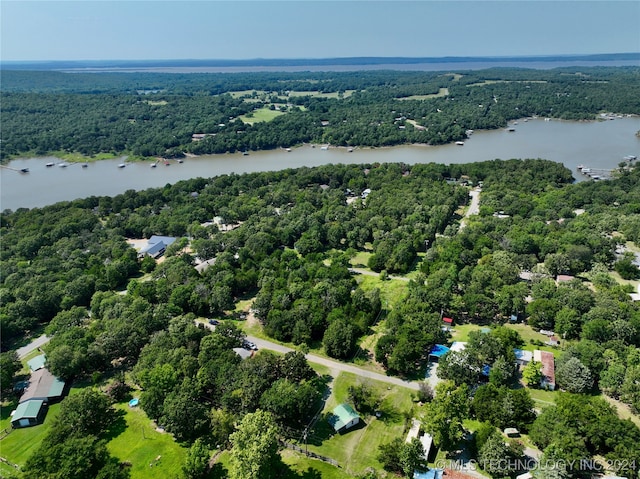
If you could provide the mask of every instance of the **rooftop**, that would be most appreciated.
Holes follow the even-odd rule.
[[[44,400],[29,400],[18,405],[15,411],[12,416],[11,421],[17,421],[21,419],[30,419],[37,418],[40,411],[44,403]]]
[[[22,403],[34,399],[38,399],[47,400],[51,398],[57,398],[62,396],[65,386],[65,382],[57,378],[46,368],[42,368],[32,373],[28,386],[21,397],[19,402]]]
[[[46,360],[46,356],[43,354],[40,355],[35,357],[28,361],[27,363],[31,371],[36,371],[45,367]]]
[[[359,415],[357,413],[350,405],[344,403],[337,406],[332,412],[333,416],[330,418],[329,422],[334,428],[337,431],[341,429],[354,419],[359,419]]]

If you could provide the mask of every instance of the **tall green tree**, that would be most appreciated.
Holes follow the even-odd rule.
[[[449,451],[453,450],[462,438],[464,433],[463,420],[468,416],[469,408],[469,394],[468,387],[464,385],[456,387],[454,383],[447,381],[439,384],[436,388],[436,394],[434,400],[427,404],[425,408],[423,424],[425,430],[432,435],[436,444],[444,450]]]
[[[207,477],[209,466],[209,450],[201,439],[197,439],[191,446],[188,452],[182,467],[182,471],[184,479],[203,479]]]
[[[229,479],[263,479],[276,478],[275,466],[278,462],[278,428],[271,413],[257,409],[256,413],[248,413],[241,421],[236,430],[230,437],[232,445],[230,452]]]

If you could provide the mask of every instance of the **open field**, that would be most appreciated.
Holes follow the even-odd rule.
[[[326,93],[322,93],[316,90],[316,91],[289,91],[289,97],[293,97],[310,96],[320,98],[333,98],[337,99],[340,98],[340,94],[337,92]],[[342,95],[342,98],[347,98],[353,94],[357,90],[345,90]]]
[[[467,85],[469,87],[489,85],[493,84],[506,83],[547,83],[547,81],[541,80],[530,80],[532,81],[526,80],[484,80],[486,81],[476,83],[472,83]]]
[[[282,115],[283,112],[266,108],[260,108],[252,112],[252,116],[244,115],[240,116],[241,121],[245,123],[252,124],[259,122],[267,122],[272,120],[278,116]]]
[[[187,451],[175,442],[171,434],[156,432],[154,425],[140,408],[130,408],[126,402],[114,406],[123,415],[107,434],[107,447],[111,454],[120,461],[127,461],[132,464],[130,470],[132,479],[151,479],[159,477],[176,477],[179,473]],[[38,449],[49,431],[54,420],[59,413],[61,404],[57,403],[50,406],[44,422],[37,426],[13,430],[10,434],[0,441],[1,456],[13,463],[23,466],[34,451]],[[0,428],[4,429],[10,426],[10,413],[17,404],[12,403],[2,407],[2,417],[0,421]],[[86,383],[71,388],[70,395],[76,394],[85,387],[90,387]],[[13,471],[11,467],[3,465],[0,471]],[[162,456],[159,461],[154,461],[158,456]],[[150,463],[155,464],[151,468]]]
[[[459,325],[454,325],[453,329],[452,338],[453,341],[467,342],[469,338],[469,333],[473,331],[479,331],[483,327],[475,324],[461,324]]]
[[[47,434],[54,419],[59,414],[60,404],[58,403],[50,406],[43,424],[32,427],[16,429],[0,441],[1,456],[11,462],[20,466],[24,466],[28,458],[37,450]],[[2,421],[0,424],[3,430],[10,426],[10,413],[12,409],[7,408],[6,413],[4,406],[2,409]],[[13,408],[18,405],[16,403]]]
[[[396,99],[398,100],[404,101],[407,100],[425,100],[442,97],[448,96],[449,92],[448,88],[440,88],[438,93],[433,94],[419,95],[413,95],[406,97],[402,97]]]
[[[234,99],[242,98],[246,101],[271,98],[275,95],[281,100],[286,101],[287,97],[286,95],[279,95],[278,92],[271,92],[263,90],[244,90],[240,91],[234,91],[228,92]],[[317,90],[313,90],[309,91],[288,91],[288,97],[299,97],[308,96],[320,98],[332,98],[336,99],[341,98],[347,98],[353,94],[356,90],[345,90],[341,95],[337,92],[322,93]]]
[[[368,262],[373,253],[369,251],[359,251],[350,259],[350,264],[355,267],[360,267],[367,268]]]

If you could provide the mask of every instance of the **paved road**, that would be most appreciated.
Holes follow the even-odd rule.
[[[19,358],[20,359],[24,358],[34,350],[42,346],[48,342],[52,338],[43,334],[43,335],[33,340],[32,342],[25,346],[17,349],[17,353]]]
[[[329,368],[333,372],[347,372],[352,373],[358,376],[383,382],[392,385],[409,388],[417,391],[419,383],[415,381],[406,381],[399,378],[387,376],[382,374],[360,368],[351,364],[344,363],[319,356],[312,354],[307,354],[306,357],[309,362],[319,364]],[[283,353],[294,351],[294,349],[266,340],[250,336],[247,336],[247,340],[255,343],[259,349],[264,349],[271,350]]]
[[[336,376],[340,372],[349,372],[361,377],[380,381],[391,385],[403,387],[415,390],[419,390],[419,382],[415,381],[406,381],[396,377],[392,377],[371,371],[366,370],[353,365],[333,360],[312,354],[307,354],[306,358],[309,362],[322,365],[330,369],[332,375]],[[295,350],[289,347],[267,340],[251,336],[246,336],[246,339],[256,344],[259,349],[271,350],[285,354]],[[203,324],[209,329],[214,330],[215,326],[209,324],[196,321],[196,323]]]
[[[469,216],[479,214],[479,204],[481,188],[475,188],[471,190],[469,194],[472,198],[469,207],[466,212],[464,217],[460,223],[460,230],[466,227],[466,220]]]

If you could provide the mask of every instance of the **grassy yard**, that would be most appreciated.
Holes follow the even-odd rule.
[[[531,341],[541,341],[542,343],[546,342],[549,338],[541,333],[537,332],[529,325],[522,323],[516,324],[507,324],[506,327],[518,331],[525,343],[522,349],[532,351],[536,349],[552,352],[557,356],[559,349],[547,345],[537,346],[531,343]]]
[[[558,391],[552,391],[540,389],[528,388],[528,391],[531,397],[535,402],[535,406],[542,409],[543,408],[554,404],[558,394]]]
[[[467,342],[469,339],[469,333],[473,331],[480,331],[484,327],[474,324],[462,324],[458,325],[454,325],[453,329],[452,338],[453,341]]]
[[[36,426],[16,429],[0,441],[0,455],[9,461],[22,467],[28,458],[40,445],[47,434],[55,418],[59,413],[60,407],[60,403],[50,405],[43,423]],[[0,430],[2,430],[10,428],[11,419],[10,414],[18,405],[17,400],[11,403],[3,403],[0,417]],[[77,394],[82,389],[88,385],[80,384],[70,388],[69,395]]]
[[[358,251],[355,256],[351,258],[350,262],[353,267],[368,268],[368,262],[370,258],[373,253],[369,251]]]
[[[179,473],[187,451],[176,443],[171,435],[155,431],[153,424],[140,408],[129,408],[127,403],[117,404],[116,408],[122,415],[113,428],[107,434],[107,449],[120,461],[127,461],[131,463],[131,479],[139,479],[165,477],[176,477]],[[54,420],[59,413],[61,405],[57,403],[50,406],[43,423],[37,426],[13,430],[10,434],[0,441],[0,455],[12,463],[23,466],[36,449],[37,450],[48,433]],[[18,403],[3,404],[0,422],[0,428],[4,429],[10,426],[10,413]],[[70,395],[76,394],[89,384],[81,384],[70,389]],[[0,469],[0,478],[3,472],[13,471],[11,467],[4,465]],[[162,456],[158,462],[154,461],[158,456]],[[154,467],[149,467],[149,463],[154,463]]]
[[[123,420],[108,442],[107,447],[111,454],[119,460],[131,463],[131,479],[139,479],[163,477],[175,477],[180,474],[180,470],[186,456],[186,449],[177,444],[170,434],[156,431],[152,422],[140,408],[130,408],[127,403],[116,404],[116,409],[123,414]],[[160,460],[154,461],[159,456]]]
[[[413,400],[412,391],[402,388],[391,388],[387,385],[373,380],[366,380],[382,399],[380,410],[382,415],[379,419],[374,416],[363,416],[361,424],[342,434],[335,434],[325,418],[319,419],[311,433],[309,445],[309,450],[337,460],[342,468],[351,474],[359,474],[364,472],[367,467],[382,468],[376,458],[379,445],[387,443],[396,438],[404,436],[406,418],[412,416]],[[353,374],[342,373],[334,380],[332,393],[325,405],[324,413],[328,413],[338,404],[346,401],[348,397],[348,387],[362,381]]]
[[[282,115],[283,112],[266,108],[261,108],[253,111],[251,116],[245,115],[241,115],[240,118],[243,122],[251,125],[258,122],[267,122],[272,120],[278,116]]]
[[[295,477],[302,478],[315,479],[320,477],[323,479],[351,479],[353,476],[338,468],[330,464],[317,460],[309,458],[304,455],[288,449],[284,449],[280,453],[283,463],[288,465],[292,472],[292,479]]]
[[[24,466],[28,458],[37,450],[50,429],[50,425],[59,413],[60,407],[60,403],[50,406],[43,424],[32,427],[16,429],[0,441],[1,456],[11,462],[20,466]],[[10,427],[10,419],[9,414],[13,409],[7,408],[6,412],[3,406],[2,413],[2,420],[1,424],[3,431],[6,427]]]

